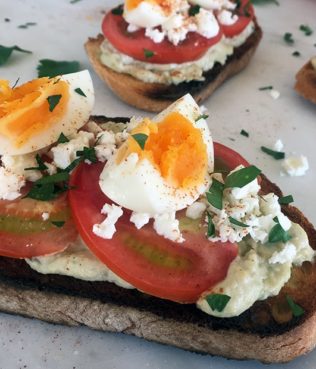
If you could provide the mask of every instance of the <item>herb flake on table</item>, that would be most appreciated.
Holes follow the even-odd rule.
[[[240,131],[240,135],[244,136],[248,138],[249,137],[249,133],[243,129]]]
[[[294,51],[292,54],[292,56],[298,57],[302,54],[298,51]]]
[[[14,45],[16,46],[7,47],[2,45],[0,45],[0,66],[5,64],[8,60],[13,52],[14,51],[20,52],[23,53],[31,54],[32,52],[28,50],[23,49],[18,46]]]
[[[286,32],[283,37],[283,40],[288,44],[294,44],[294,41],[292,33]]]
[[[280,160],[285,158],[285,153],[280,151],[276,151],[268,148],[264,146],[261,146],[261,151],[262,151],[268,155],[272,157],[276,160]]]
[[[313,30],[307,25],[300,25],[299,29],[306,35],[304,36],[311,36],[309,35],[313,34]]]
[[[31,26],[34,26],[38,24],[34,22],[27,22],[27,23],[19,25],[18,28],[21,29],[27,29]]]
[[[274,4],[278,6],[280,6],[280,4],[278,0],[251,0],[250,2],[254,4],[255,5],[261,5],[270,4]]]
[[[259,91],[273,90],[273,86],[271,85],[267,86],[259,87]]]
[[[38,77],[49,77],[51,78],[60,75],[78,72],[80,69],[80,65],[78,61],[58,61],[50,59],[41,59],[37,67],[38,73]]]

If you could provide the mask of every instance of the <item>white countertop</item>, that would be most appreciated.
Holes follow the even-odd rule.
[[[293,89],[295,73],[312,55],[316,55],[316,0],[280,0],[280,6],[268,5],[257,7],[257,14],[264,31],[264,38],[249,67],[243,72],[226,83],[204,104],[210,111],[209,120],[214,139],[235,149],[265,172],[271,180],[277,182],[286,194],[292,194],[298,207],[316,224],[316,196],[315,192],[316,174],[316,125],[316,106],[300,98]],[[261,364],[254,362],[239,362],[199,355],[122,335],[98,332],[83,328],[69,328],[4,314],[0,314],[0,369],[37,368],[54,369],[58,368],[77,369],[95,368],[120,369],[135,368],[184,369],[201,368],[215,369],[267,368]],[[15,45],[34,51],[32,55],[15,53],[10,63],[0,67],[0,78],[25,81],[36,77],[36,67],[39,59],[48,58],[59,60],[78,60],[85,69],[90,67],[82,45],[88,37],[99,33],[103,10],[120,2],[116,0],[82,0],[71,5],[69,0],[46,1],[42,0],[0,0],[0,44],[7,46]],[[292,178],[280,176],[280,163],[259,151],[262,145],[271,147],[278,138],[282,139],[287,153],[293,152],[306,155],[310,163],[310,169],[305,177]],[[128,116],[142,113],[120,102],[92,72],[96,94],[95,114],[103,114],[109,116]],[[309,354],[285,366],[289,369],[300,368],[315,369],[316,351]],[[273,100],[268,91],[259,91],[258,87],[272,85],[282,94],[278,100]],[[301,24],[307,24],[313,28],[314,34],[308,37],[298,30]],[[285,45],[283,38],[284,32],[291,32],[295,40],[294,46]],[[36,26],[20,30],[17,25],[36,21]],[[248,139],[239,134],[242,128],[251,134]],[[296,50],[301,52],[300,58],[290,55]],[[271,365],[272,369],[283,368],[285,365]],[[3,18],[10,18],[11,22],[5,22]]]

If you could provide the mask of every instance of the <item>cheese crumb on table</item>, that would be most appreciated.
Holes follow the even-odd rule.
[[[270,92],[271,97],[276,100],[277,99],[280,97],[280,92],[274,89],[273,88]]]
[[[284,149],[284,145],[282,141],[279,138],[275,143],[273,148],[275,151],[280,152]]]
[[[292,156],[287,158],[283,161],[282,166],[283,170],[290,176],[304,176],[308,170],[309,169],[309,165],[307,157],[306,157],[302,155],[298,156]]]

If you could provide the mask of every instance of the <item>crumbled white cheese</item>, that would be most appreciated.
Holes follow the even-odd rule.
[[[184,242],[184,239],[181,234],[179,227],[179,222],[176,218],[176,214],[174,213],[166,213],[164,214],[160,214],[155,216],[154,219],[154,228],[158,234],[166,238],[176,242],[180,243]]]
[[[144,225],[148,224],[148,223],[150,219],[150,215],[146,213],[141,213],[133,212],[130,218],[130,221],[135,224],[135,225],[137,229],[141,229]]]
[[[290,262],[295,259],[296,253],[296,246],[289,242],[287,242],[284,248],[280,252],[276,251],[272,254],[271,258],[268,260],[269,264],[284,264]]]
[[[195,219],[200,219],[205,211],[207,207],[205,203],[200,201],[196,201],[186,209],[186,215],[188,218]]]
[[[197,24],[197,33],[207,38],[211,38],[216,36],[218,33],[220,29],[218,22],[214,14],[213,13],[202,8],[201,8],[199,13],[195,16]]]
[[[51,152],[53,156],[53,160],[57,167],[63,169],[67,168],[77,157],[77,151],[81,151],[85,147],[90,147],[91,143],[94,142],[95,137],[93,133],[84,131],[79,131],[78,133],[72,136],[69,142],[59,144],[51,149]]]
[[[287,158],[283,161],[282,166],[283,170],[290,176],[304,176],[309,168],[309,165],[307,157],[306,157],[302,155],[296,157],[292,156]]]
[[[179,14],[174,15],[168,19],[168,21],[163,24],[162,28],[168,38],[169,41],[175,45],[177,45],[182,41],[184,41],[188,33],[197,31],[197,26],[194,22],[189,19],[185,19],[183,15]]]
[[[91,120],[86,124],[86,127],[87,131],[92,133],[96,135],[101,132],[103,132],[103,131],[100,125]]]
[[[17,174],[15,175],[23,176],[25,180],[34,182],[43,176],[39,170],[24,170],[27,168],[31,168],[38,167],[38,164],[35,158],[35,154],[25,154],[23,155],[18,155],[14,156],[4,155],[1,158],[2,163],[5,168],[11,172]]]
[[[148,37],[156,43],[160,43],[164,40],[165,36],[165,32],[163,32],[156,28],[146,28],[145,32],[145,36]]]
[[[110,205],[109,204],[105,204],[101,211],[101,213],[107,215],[106,219],[103,222],[99,224],[95,224],[93,227],[93,233],[94,233],[98,236],[105,239],[111,239],[116,231],[116,229],[115,225],[119,218],[123,215],[123,211],[121,207],[114,204]]]
[[[12,172],[9,170],[2,167],[0,167],[0,199],[5,200],[14,200],[20,196],[21,195],[20,191],[21,189],[25,184],[25,180],[23,176],[17,174]]]
[[[214,10],[220,10],[224,8],[227,9],[235,9],[235,8],[237,5],[237,3],[232,2],[229,0],[190,0],[190,3],[199,5],[204,8]]]
[[[273,149],[276,150],[274,151],[281,152],[283,150],[284,146],[283,142],[279,139],[275,142]]]
[[[141,28],[137,26],[132,24],[128,24],[127,31],[130,33],[132,33],[137,31]]]
[[[43,214],[42,212],[42,219],[45,221],[49,219],[50,215],[48,212],[44,212]]]
[[[238,18],[239,18],[237,14],[233,14],[232,12],[225,9],[224,9],[220,11],[218,15],[218,19],[221,25],[231,25],[237,22]]]
[[[109,131],[103,131],[99,133],[98,133],[96,137],[96,141],[97,145],[95,147],[95,152],[97,157],[99,161],[104,162],[108,160],[112,156],[116,149],[116,140],[115,135],[113,132]]]
[[[272,89],[271,91],[270,89],[270,94],[273,99],[275,100],[279,98],[280,96],[280,92],[274,89]]]
[[[46,162],[44,163],[47,168],[47,170],[46,168],[48,174],[51,175],[56,174],[57,172],[57,168],[55,164]]]

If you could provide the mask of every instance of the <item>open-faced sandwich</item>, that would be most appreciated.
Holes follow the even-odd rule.
[[[285,196],[260,171],[231,149],[213,141],[206,121],[194,99],[189,95],[184,96],[154,118],[108,118],[90,116],[94,98],[90,75],[84,72],[51,78],[41,78],[12,89],[7,81],[0,81],[0,212],[0,310],[54,322],[75,325],[82,324],[96,329],[126,333],[189,350],[240,359],[255,359],[267,362],[284,362],[310,351],[316,344],[316,271],[314,260],[316,245],[316,231],[299,210],[289,204],[292,196]]]
[[[316,56],[308,61],[299,71],[296,76],[296,80],[295,89],[300,95],[307,99],[316,104]]]
[[[229,77],[241,71],[249,62],[262,36],[262,32],[256,20],[253,7],[250,0],[235,1],[227,0],[126,0],[124,4],[107,12],[102,24],[103,34],[95,38],[90,38],[85,45],[90,60],[96,72],[119,97],[126,102],[141,109],[158,112],[164,109],[174,101],[187,93],[192,94],[196,101],[200,102],[206,98]]]

